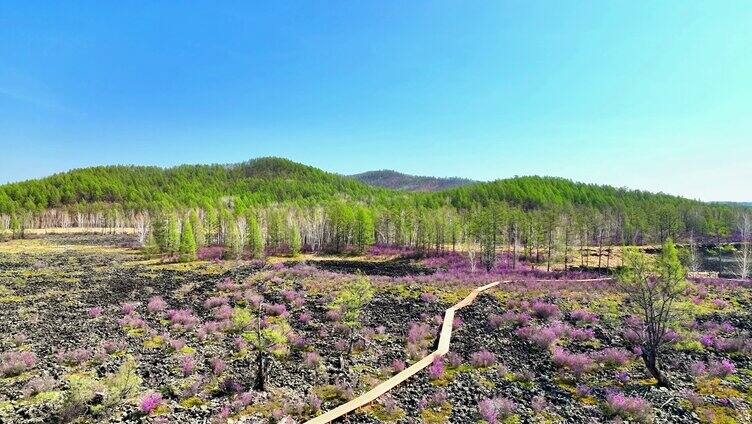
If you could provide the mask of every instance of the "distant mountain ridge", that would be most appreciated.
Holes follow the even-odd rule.
[[[368,185],[386,188],[406,191],[425,192],[440,191],[476,183],[477,181],[464,178],[454,177],[443,178],[439,177],[421,176],[412,175],[390,170],[380,170],[376,171],[370,171],[350,176]]]

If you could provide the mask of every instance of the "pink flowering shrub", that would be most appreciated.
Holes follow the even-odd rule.
[[[303,324],[307,324],[311,322],[312,319],[312,315],[308,312],[301,312],[298,316],[298,320]]]
[[[716,377],[724,378],[737,372],[734,364],[727,359],[723,359],[719,361],[717,360],[710,363],[709,370],[709,375]]]
[[[395,374],[400,372],[404,370],[406,366],[405,362],[399,359],[394,359],[391,364],[392,369]]]
[[[430,345],[433,338],[433,334],[431,328],[426,324],[412,322],[408,324],[407,341],[407,348],[408,354],[412,357],[419,357],[424,356],[426,350]]]
[[[148,325],[137,313],[133,313],[124,316],[118,320],[119,324],[126,329],[147,329]]]
[[[546,327],[540,328],[532,326],[527,327],[520,327],[515,333],[516,335],[528,340],[532,343],[543,349],[546,349],[553,345],[558,339],[557,333],[554,329]]]
[[[228,297],[224,296],[214,296],[216,297],[211,297],[206,299],[204,302],[204,307],[207,309],[212,309],[229,303],[229,301]]]
[[[722,310],[727,308],[731,305],[726,300],[720,299],[714,299],[712,302],[714,307],[717,309]]]
[[[9,351],[0,354],[0,376],[7,377],[11,377],[19,375],[31,369],[36,365],[37,359],[36,355],[32,352],[24,351],[19,352],[15,351]]]
[[[127,303],[127,302],[121,304],[121,312],[125,315],[129,315],[136,311],[137,304],[133,303]]]
[[[243,385],[238,381],[230,377],[226,377],[219,382],[218,387],[222,393],[230,395],[240,393],[244,391]]]
[[[496,364],[496,358],[494,354],[485,349],[479,351],[472,354],[471,353],[470,362],[474,367],[482,368],[489,367]]]
[[[31,379],[25,384],[23,390],[22,388],[22,393],[25,398],[29,398],[34,396],[40,393],[46,392],[54,390],[57,384],[56,380],[48,376],[39,376]]]
[[[194,327],[198,324],[199,320],[193,313],[191,310],[187,309],[171,309],[167,311],[168,320],[169,319],[173,328],[180,329],[189,329]]]
[[[436,380],[442,377],[445,370],[443,357],[438,356],[434,358],[434,359],[428,369],[429,378],[432,380]]]
[[[455,352],[451,351],[450,350],[445,357],[450,367],[456,368],[463,364],[463,360],[462,356]]]
[[[264,300],[263,296],[260,295],[249,291],[244,294],[244,299],[251,305],[255,308],[258,308]]]
[[[572,340],[583,342],[591,340],[595,337],[595,333],[593,329],[587,328],[573,328],[569,330],[568,335]]]
[[[234,349],[238,352],[242,352],[248,349],[248,344],[244,338],[240,337],[237,337],[233,339],[233,345]]]
[[[306,352],[304,355],[304,362],[305,366],[309,368],[314,369],[319,368],[322,363],[322,359],[317,352]]]
[[[347,352],[349,349],[349,343],[345,340],[339,339],[334,342],[334,349],[340,352]]]
[[[426,292],[425,292],[420,295],[420,300],[425,303],[434,303],[438,302],[438,296],[432,293]]]
[[[184,377],[190,376],[195,370],[195,361],[193,357],[189,355],[184,355],[181,359],[180,365],[181,371]]]
[[[515,327],[519,327],[528,325],[532,317],[529,313],[521,312],[508,311],[501,315],[502,324],[509,326]]]
[[[327,320],[334,322],[341,320],[342,316],[342,312],[338,309],[334,308],[336,309],[331,309],[326,312],[325,316]]]
[[[574,321],[584,324],[593,324],[598,322],[598,317],[593,313],[585,309],[576,309],[570,312],[570,318]]]
[[[617,416],[624,419],[629,419],[645,423],[651,421],[652,415],[652,406],[646,401],[639,397],[630,397],[618,392],[614,392],[607,395],[606,399],[605,408],[606,412],[612,416]]]
[[[199,340],[203,340],[212,339],[217,340],[221,338],[222,334],[222,323],[215,321],[208,321],[200,326],[196,331],[196,336]]]
[[[197,249],[196,255],[198,260],[220,260],[224,255],[224,248],[220,246],[204,246]]]
[[[162,403],[162,396],[158,393],[150,393],[142,398],[140,404],[139,402],[139,407],[144,414],[148,415],[155,411]]]
[[[214,309],[213,316],[216,320],[223,321],[230,320],[234,314],[234,310],[231,306],[227,304],[223,304],[218,308]]]
[[[215,357],[210,360],[210,364],[212,372],[215,376],[221,375],[226,369],[227,366],[224,360],[218,357]]]
[[[594,354],[593,356],[596,361],[607,367],[617,367],[625,365],[633,355],[629,352],[623,349],[611,347],[612,348],[606,348]]]
[[[555,348],[553,353],[552,360],[555,364],[561,368],[566,369],[574,376],[578,378],[584,374],[590,371],[594,368],[594,363],[590,356],[583,354],[575,354],[568,352],[561,348]]]
[[[512,400],[502,397],[498,397],[494,399],[485,399],[478,403],[479,416],[489,424],[496,424],[502,421],[502,422],[514,415],[517,405]]]
[[[72,349],[74,350],[64,351],[60,351],[56,353],[56,360],[60,363],[64,365],[72,366],[76,366],[80,365],[90,359],[92,354],[90,350],[83,348]]]
[[[161,312],[167,309],[167,303],[159,296],[155,296],[150,298],[149,302],[147,304],[147,311],[151,313],[156,313]]]
[[[301,350],[305,348],[307,341],[305,337],[295,332],[290,332],[287,336],[290,346],[295,349]]]
[[[559,316],[561,312],[558,306],[554,304],[544,302],[538,300],[533,303],[531,307],[532,313],[533,316],[539,319],[546,320]]]
[[[120,340],[103,340],[100,344],[99,348],[107,354],[112,354],[125,349],[125,343]]]
[[[103,312],[103,308],[98,306],[94,306],[96,307],[89,308],[87,312],[90,317],[93,318],[97,318],[101,316]]]
[[[286,306],[283,304],[268,304],[263,306],[267,314],[271,316],[285,316],[289,315]]]

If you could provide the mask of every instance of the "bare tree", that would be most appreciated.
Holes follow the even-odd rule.
[[[470,265],[470,270],[473,275],[476,271],[476,267],[477,253],[475,249],[474,242],[470,241],[468,241],[467,246],[467,250],[466,254],[467,254]]]
[[[675,304],[685,290],[684,280],[685,272],[679,261],[677,251],[672,241],[668,239],[664,244],[661,253],[653,267],[644,254],[632,249],[625,250],[624,269],[619,276],[620,287],[631,304],[641,316],[643,322],[640,330],[642,357],[647,369],[656,380],[659,386],[669,387],[670,383],[661,370],[659,363],[659,356],[665,345],[669,342],[669,330],[677,321],[678,309]]]
[[[149,217],[148,212],[137,212],[133,214],[132,221],[138,240],[140,246],[145,246],[147,236],[149,229]]]
[[[694,233],[691,233],[689,238],[688,245],[688,253],[687,257],[688,267],[691,272],[698,272],[700,269],[701,258],[700,257],[698,244],[694,236]]]
[[[739,218],[738,227],[740,238],[740,247],[736,254],[737,274],[741,279],[745,279],[749,278],[752,265],[752,249],[750,245],[752,241],[752,216],[748,213],[743,213]]]

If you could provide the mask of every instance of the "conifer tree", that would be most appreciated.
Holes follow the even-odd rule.
[[[16,239],[23,238],[23,234],[21,222],[16,214],[11,215],[9,225],[11,233],[11,238]]]
[[[180,245],[180,239],[179,224],[174,212],[169,214],[168,221],[166,239],[166,252],[172,254],[178,253]]]
[[[205,229],[203,223],[198,214],[196,210],[192,210],[190,214],[189,219],[193,232],[195,240],[196,248],[200,248],[206,246],[206,236]]]
[[[153,226],[148,232],[146,238],[144,247],[146,255],[153,256],[159,254],[161,249],[156,239]]]
[[[246,241],[251,257],[255,259],[261,259],[264,255],[264,240],[258,220],[254,212],[248,213],[246,218],[247,228],[246,227],[247,234]]]
[[[354,240],[355,252],[361,254],[365,252],[368,246],[374,243],[374,225],[373,216],[369,210],[364,207],[358,207],[355,216]]]
[[[243,246],[242,247],[238,232],[238,228],[234,220],[231,219],[226,222],[224,252],[224,259],[240,259],[242,254]]]
[[[661,252],[654,265],[650,263],[644,254],[634,249],[625,249],[624,267],[619,276],[619,283],[623,292],[642,320],[641,356],[647,369],[656,380],[659,386],[668,387],[670,383],[660,367],[660,355],[664,347],[671,339],[668,335],[672,327],[676,325],[680,308],[677,304],[685,289],[685,271],[681,264],[673,241],[669,237],[663,245]]]
[[[295,257],[299,255],[301,251],[302,245],[301,236],[297,226],[292,224],[288,226],[288,234],[289,252],[291,256]]]
[[[194,261],[196,258],[196,243],[190,219],[184,219],[180,236],[180,243],[179,252],[181,261],[186,262]]]

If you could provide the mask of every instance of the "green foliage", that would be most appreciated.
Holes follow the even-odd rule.
[[[638,313],[643,322],[642,356],[648,370],[660,385],[665,386],[671,385],[659,368],[659,356],[663,347],[668,341],[666,337],[669,331],[676,323],[681,310],[678,304],[681,297],[685,291],[684,270],[679,260],[678,253],[673,241],[669,237],[663,245],[661,253],[655,263],[651,264],[645,255],[633,249],[626,249],[624,253],[624,266],[619,275],[619,283],[621,288],[633,309]]]
[[[240,308],[237,307],[233,309],[233,314],[231,319],[232,325],[230,329],[231,332],[238,333],[244,332],[250,328],[253,322],[253,317],[250,310],[246,308]]]
[[[190,220],[184,220],[181,231],[179,252],[180,254],[180,260],[187,262],[192,261],[196,259],[196,243],[192,227]]]
[[[149,231],[146,238],[145,243],[145,253],[148,255],[157,255],[160,251],[160,247],[156,240],[155,236],[154,231]]]
[[[225,224],[225,244],[224,242],[225,249],[224,254],[226,259],[238,259],[241,257],[243,246],[242,246],[239,232],[237,224],[234,220],[228,217]]]
[[[71,410],[81,408],[85,411],[86,407],[97,394],[102,394],[102,400],[99,404],[90,406],[88,411],[97,416],[106,416],[113,408],[138,395],[141,389],[142,380],[137,371],[137,365],[133,357],[128,356],[115,373],[109,374],[100,379],[94,377],[88,374],[73,374],[69,376],[68,381],[69,389],[65,392],[64,405]]]
[[[289,323],[283,318],[277,317],[272,320],[266,328],[262,328],[249,332],[243,334],[243,338],[250,343],[258,352],[270,352],[277,356],[283,356],[288,353],[288,349],[287,345],[288,341],[287,335],[291,330]]]
[[[374,243],[374,222],[372,213],[366,208],[360,206],[356,208],[354,227],[354,241],[355,251],[361,254],[365,252],[366,248]]]
[[[261,259],[264,255],[264,241],[258,219],[254,213],[249,213],[246,218],[247,232],[246,240],[251,257],[255,259]]]
[[[191,225],[194,235],[196,248],[204,247],[207,244],[205,231],[203,223],[198,214],[195,210],[191,210],[189,217],[189,221]]]
[[[289,253],[294,257],[299,255],[302,247],[302,243],[299,229],[294,225],[290,225],[288,229],[288,233]]]
[[[686,273],[683,266],[679,258],[678,251],[673,241],[669,238],[664,243],[662,247],[661,252],[656,262],[656,265],[660,281],[673,290],[680,290],[684,286],[680,284],[684,281]]]
[[[377,228],[387,244],[410,245],[424,250],[431,244],[438,247],[445,241],[456,243],[459,230],[455,220],[446,220],[454,213],[461,215],[490,208],[496,211],[517,210],[539,221],[538,211],[589,217],[585,221],[603,228],[618,225],[618,231],[609,231],[608,236],[626,244],[643,242],[648,239],[662,241],[692,233],[698,236],[725,237],[732,233],[738,207],[724,204],[709,204],[673,196],[574,182],[559,178],[537,177],[521,177],[475,184],[437,192],[412,193],[368,186],[356,180],[278,158],[262,158],[234,165],[188,165],[165,169],[154,167],[122,166],[105,166],[74,170],[40,179],[0,185],[0,214],[11,218],[14,235],[22,233],[24,222],[32,222],[45,211],[53,208],[70,213],[102,217],[110,225],[130,211],[151,210],[155,240],[162,252],[177,253],[179,238],[170,211],[193,211],[190,216],[197,247],[207,244],[224,244],[221,226],[223,211],[229,209],[239,215],[250,209],[270,208],[268,215],[259,217],[267,229],[267,247],[279,250],[287,240],[288,211],[295,210],[323,211],[327,234],[325,250],[342,252],[351,247],[362,252],[372,241]],[[481,241],[484,246],[490,247],[494,241],[484,236]],[[203,223],[194,214],[196,210],[204,211]],[[299,214],[292,220],[302,229]],[[534,241],[540,237],[540,231],[531,234]],[[390,231],[382,232],[380,227],[387,224]],[[528,227],[535,228],[542,223],[536,222]],[[504,213],[496,221],[507,219]]]
[[[166,233],[165,244],[163,251],[172,254],[176,254],[179,250],[180,244],[180,240],[179,223],[174,213],[170,213],[168,217]]]
[[[342,320],[344,324],[351,328],[355,328],[360,326],[360,316],[362,308],[372,299],[375,292],[367,276],[359,275],[342,290],[338,294],[330,306],[339,309],[342,313]]]

